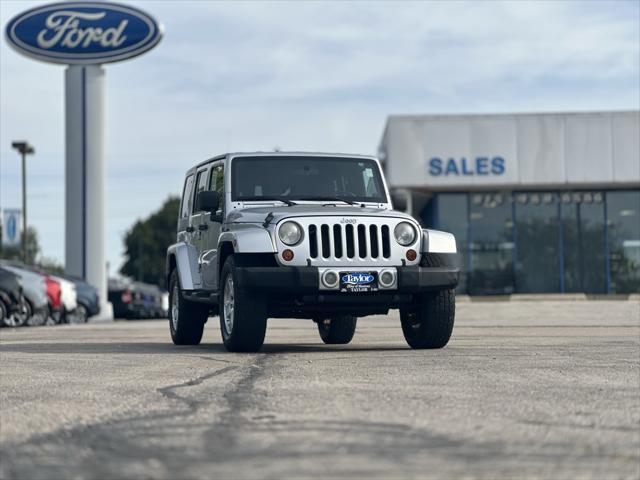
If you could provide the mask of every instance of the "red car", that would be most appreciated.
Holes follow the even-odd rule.
[[[61,319],[62,306],[61,297],[61,288],[60,283],[48,276],[46,276],[45,279],[46,287],[46,291],[49,303],[50,310],[50,314],[51,318],[56,322],[54,323],[59,323]]]

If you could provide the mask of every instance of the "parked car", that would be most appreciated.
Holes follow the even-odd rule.
[[[19,276],[8,270],[0,267],[0,326],[9,327],[16,327],[24,325],[26,319],[23,313],[24,309],[23,288]]]
[[[133,296],[131,290],[131,282],[121,279],[110,278],[108,281],[108,301],[112,304],[114,316],[116,318],[131,318],[133,310],[132,304],[133,302]]]
[[[23,311],[15,314],[24,316],[24,324],[32,326],[45,325],[49,314],[47,292],[46,284],[44,276],[23,267],[18,264],[12,264],[5,262],[1,263],[2,268],[16,274],[21,279],[23,287],[23,293],[25,301]]]
[[[167,309],[163,304],[163,295],[167,295],[164,291],[155,285],[132,281],[125,279],[109,279],[109,301],[113,305],[114,315],[117,318],[135,319],[166,318]]]
[[[133,318],[152,318],[154,309],[154,299],[152,291],[146,284],[139,282],[132,282],[133,306]]]
[[[49,305],[49,322],[55,324],[61,323],[63,316],[62,291],[60,283],[48,275],[45,275],[46,292]]]
[[[76,317],[75,317],[78,304],[76,287],[74,283],[56,275],[50,275],[51,278],[60,284],[61,292],[62,313],[61,318],[61,323],[76,323]]]
[[[164,310],[162,306],[162,290],[155,285],[138,282],[133,282],[134,309],[136,310],[138,318],[164,318]]]
[[[195,165],[186,172],[177,226],[176,243],[167,249],[166,276],[170,295],[169,324],[172,341],[176,344],[200,344],[207,317],[219,313],[223,344],[229,351],[257,351],[263,345],[268,317],[287,317],[312,319],[316,323],[322,342],[329,344],[345,344],[350,342],[355,332],[358,317],[387,314],[390,309],[399,309],[403,334],[410,348],[442,348],[448,343],[453,329],[455,310],[455,291],[460,271],[453,263],[457,244],[451,233],[422,228],[410,215],[394,210],[379,161],[375,157],[313,153],[237,153],[218,156]]]
[[[75,285],[77,297],[77,307],[73,316],[74,321],[80,323],[86,323],[91,316],[97,315],[100,311],[100,302],[97,290],[94,286],[81,279],[67,275],[58,275],[62,278],[71,282]]]

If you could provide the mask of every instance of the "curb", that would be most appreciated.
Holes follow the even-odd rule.
[[[463,294],[456,295],[456,302],[463,303],[502,302],[533,302],[548,301],[571,302],[596,301],[623,301],[636,302],[640,303],[640,294],[594,294],[572,293],[566,294],[522,294],[504,295],[482,296],[471,296]]]

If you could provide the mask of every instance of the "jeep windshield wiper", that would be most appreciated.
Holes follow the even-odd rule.
[[[241,200],[246,201],[267,201],[265,202],[274,201],[279,201],[286,204],[288,206],[293,206],[297,205],[297,203],[288,199],[281,197],[254,197],[252,198],[244,198]]]
[[[337,201],[346,203],[350,205],[356,205],[356,202],[342,198],[329,196],[319,196],[315,197],[302,197],[298,199],[300,200],[311,201],[324,201],[335,202]]]

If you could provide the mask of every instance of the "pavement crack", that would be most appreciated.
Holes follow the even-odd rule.
[[[258,380],[265,374],[266,364],[269,360],[273,361],[276,357],[266,354],[259,354],[255,362],[247,367],[246,371],[237,383],[223,395],[227,406],[220,414],[217,421],[204,433],[205,443],[209,446],[211,454],[215,455],[219,452],[228,451],[228,446],[238,444],[238,438],[248,427],[256,423],[255,416],[248,418],[248,411],[253,410],[260,410],[261,398],[255,391],[255,386]]]
[[[238,366],[229,366],[199,377],[187,381],[182,383],[159,388],[157,390],[160,394],[171,400],[176,400],[182,402],[187,406],[190,413],[194,413],[203,402],[193,398],[184,397],[176,393],[176,390],[187,387],[199,385],[211,378],[222,375],[232,370],[239,368]]]

